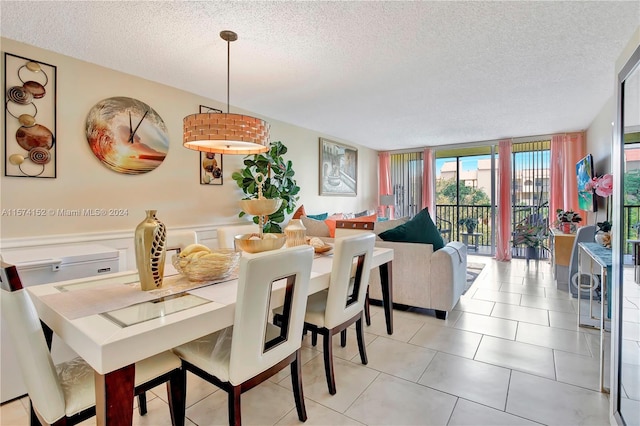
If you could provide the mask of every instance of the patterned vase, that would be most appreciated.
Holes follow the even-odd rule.
[[[134,243],[136,258],[136,264],[140,279],[141,289],[145,291],[155,289],[161,287],[163,279],[166,250],[166,229],[164,224],[156,218],[156,210],[147,210],[145,219],[136,227]]]

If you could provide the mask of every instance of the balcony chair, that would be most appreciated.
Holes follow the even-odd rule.
[[[243,254],[240,263],[234,325],[178,347],[173,350],[182,360],[183,368],[193,373],[222,389],[228,393],[228,418],[231,425],[241,425],[241,394],[266,380],[284,368],[290,366],[294,397],[299,420],[304,422],[307,418],[302,387],[300,349],[303,324],[314,252],[311,246],[306,245],[254,254]],[[275,326],[269,322],[271,308],[283,302],[281,326]],[[273,286],[280,286],[282,290],[272,296]]]
[[[351,324],[355,323],[359,352],[362,364],[368,364],[365,346],[362,321],[365,299],[368,285],[375,240],[375,235],[371,233],[362,233],[358,235],[335,239],[334,257],[329,289],[310,295],[304,320],[305,329],[312,332],[312,346],[317,344],[317,334],[323,334],[323,346],[325,371],[329,393],[333,395],[336,391],[336,386],[333,367],[332,344],[332,338],[335,334],[340,333],[340,342],[342,347],[346,346],[346,331]]]
[[[451,241],[451,233],[452,225],[451,221],[436,216],[436,226],[438,230],[442,236],[445,242],[445,244]]]
[[[219,248],[236,249],[235,240],[235,236],[242,234],[259,233],[259,225],[252,223],[248,223],[241,225],[236,225],[220,227],[217,228],[217,234],[218,244]]]
[[[0,293],[0,303],[3,319],[9,326],[10,337],[18,358],[30,401],[30,425],[46,424],[55,425],[75,425],[95,415],[95,372],[81,357],[54,366],[40,320],[31,300],[23,286],[15,266],[1,261],[0,279],[2,286]],[[185,421],[185,378],[182,372],[180,359],[171,352],[167,351],[136,363],[135,368],[135,395],[139,395],[163,383],[167,382],[167,388],[172,424],[182,426]]]
[[[581,290],[581,294],[580,298],[584,298],[588,299],[590,290],[596,291],[599,283],[599,279],[595,279],[593,282],[594,288],[592,289],[591,275],[585,270],[578,272],[578,259],[579,243],[584,242],[595,242],[596,225],[589,225],[578,228],[575,236],[569,267],[569,286],[572,297],[578,297],[578,286]],[[599,297],[596,293],[596,299]]]

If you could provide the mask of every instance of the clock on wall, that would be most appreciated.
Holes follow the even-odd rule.
[[[154,109],[142,101],[127,97],[112,97],[103,100],[94,105],[88,114],[86,122],[86,134],[89,145],[95,156],[107,167],[117,172],[127,174],[142,174],[153,170],[161,164],[168,153],[169,145],[168,133],[164,122]]]

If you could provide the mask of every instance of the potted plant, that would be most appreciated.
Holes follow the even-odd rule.
[[[556,211],[557,219],[556,224],[558,229],[562,230],[565,233],[572,233],[575,229],[575,223],[581,222],[582,220],[581,216],[577,213],[572,210],[557,209]]]
[[[279,225],[285,220],[285,213],[292,214],[295,208],[299,195],[300,188],[294,178],[295,173],[291,161],[285,161],[283,157],[287,151],[287,147],[279,141],[270,143],[270,149],[265,153],[246,157],[244,161],[245,169],[232,173],[232,178],[247,196],[245,199],[257,198],[258,194],[258,187],[255,180],[255,174],[262,173],[265,177],[262,190],[263,198],[274,199],[282,199],[282,203],[279,209],[266,218],[263,230],[266,233],[281,233],[283,228]],[[259,216],[254,216],[254,223],[259,223]],[[242,217],[248,213],[241,211],[238,217]]]
[[[547,227],[539,224],[519,223],[521,224],[516,225],[513,236],[513,242],[515,246],[523,245],[527,248],[526,257],[527,261],[530,259],[538,259],[538,248],[544,248],[544,241],[547,237]]]
[[[636,233],[638,238],[640,239],[640,222],[637,222],[631,226],[633,228]]]
[[[472,234],[477,226],[478,222],[477,218],[471,217],[468,217],[458,220],[458,224],[466,227],[467,231],[467,233]]]

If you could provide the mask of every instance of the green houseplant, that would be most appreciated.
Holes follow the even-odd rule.
[[[256,173],[262,173],[265,177],[263,188],[263,197],[271,199],[282,199],[282,203],[279,209],[265,218],[264,233],[281,233],[283,228],[279,225],[285,220],[285,213],[292,214],[298,201],[300,188],[294,178],[295,173],[290,160],[286,161],[283,157],[287,152],[287,147],[279,141],[270,142],[269,150],[265,153],[246,157],[244,161],[245,168],[232,174],[232,178],[247,196],[243,199],[258,198],[258,187],[255,181]],[[253,216],[253,222],[259,224],[258,216]],[[242,210],[238,217],[243,217],[246,213]]]
[[[467,231],[469,234],[473,233],[475,229],[477,226],[478,222],[477,218],[471,217],[468,217],[458,220],[458,224],[466,227]]]

